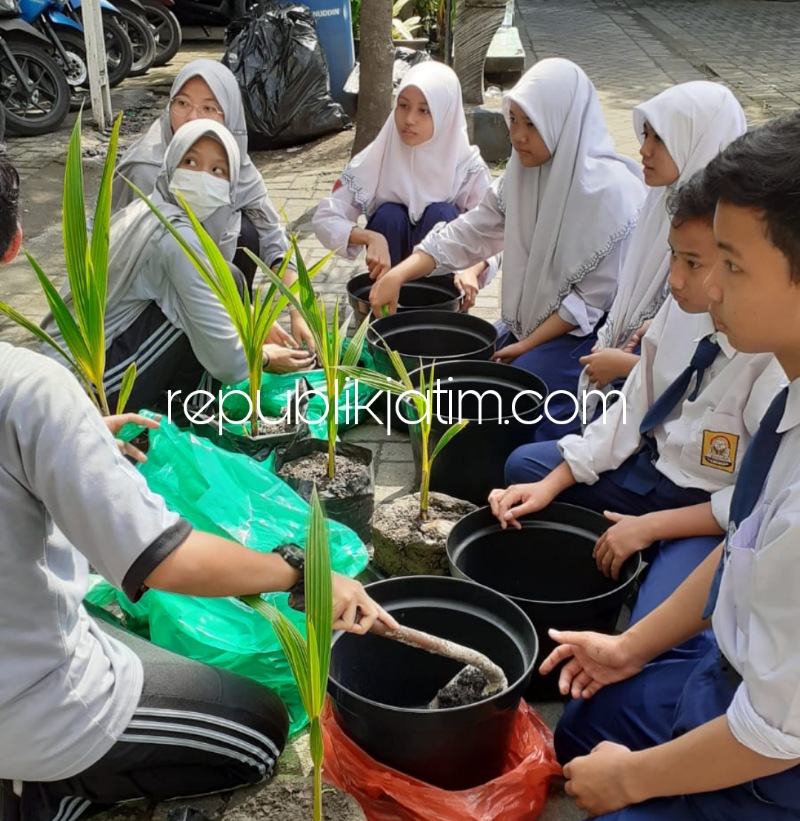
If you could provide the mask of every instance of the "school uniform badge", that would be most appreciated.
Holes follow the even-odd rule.
[[[731,473],[735,470],[739,439],[738,435],[723,432],[704,430],[701,457],[701,465]]]

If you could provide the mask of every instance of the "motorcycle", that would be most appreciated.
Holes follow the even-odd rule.
[[[175,6],[175,0],[143,0],[145,15],[153,31],[156,41],[156,58],[153,66],[162,66],[168,63],[178,51],[182,43],[182,31],[178,19],[168,6]]]
[[[65,75],[50,53],[51,42],[32,26],[20,18],[0,17],[0,104],[5,115],[5,125],[10,133],[22,136],[35,136],[52,132],[61,125],[69,111],[70,91]]]
[[[176,0],[175,14],[182,26],[196,26],[204,28],[208,34],[207,27],[226,27],[232,22],[241,18],[252,0]]]
[[[137,0],[114,0],[114,4],[101,2],[101,7],[103,11],[104,25],[107,12],[113,12],[117,15],[111,19],[124,30],[132,48],[132,63],[127,76],[139,76],[145,74],[154,63],[156,55],[156,44],[153,32],[146,19],[144,6]],[[81,7],[81,0],[67,0],[73,20],[82,26]]]
[[[76,110],[84,103],[89,85],[86,49],[82,26],[75,18],[76,14],[64,0],[19,0],[22,18],[36,28],[49,40],[54,58],[62,68],[72,91],[71,107]],[[133,60],[132,46],[125,32],[115,19],[116,9],[106,0],[100,0],[107,57],[109,86],[114,87],[123,81],[128,74]]]

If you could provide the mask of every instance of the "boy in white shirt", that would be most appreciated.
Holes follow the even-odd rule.
[[[784,377],[772,354],[751,355],[736,352],[723,333],[716,332],[702,283],[719,259],[712,224],[715,205],[700,171],[672,195],[670,232],[671,266],[668,280],[672,295],[660,309],[642,343],[641,360],[622,387],[622,397],[580,434],[519,447],[508,459],[505,471],[510,487],[490,494],[491,508],[503,525],[518,526],[517,517],[540,510],[555,499],[603,512],[615,524],[596,542],[595,555],[600,570],[616,579],[625,559],[643,549],[653,564],[640,591],[631,619],[635,623],[669,596],[717,545],[725,530],[733,483],[748,442]],[[706,645],[698,639],[694,649],[705,653]]]
[[[588,814],[612,821],[787,821],[800,818],[800,614],[797,594],[800,584],[800,316],[800,112],[774,121],[738,139],[707,167],[707,183],[718,198],[714,228],[723,259],[706,281],[713,319],[741,352],[774,353],[791,383],[774,398],[743,461],[731,503],[727,538],[664,604],[619,637],[591,633],[553,633],[559,646],[541,666],[545,674],[567,659],[560,676],[560,692],[574,696],[556,731],[556,748],[567,779],[566,790]],[[712,624],[716,643],[703,658],[651,660]]]

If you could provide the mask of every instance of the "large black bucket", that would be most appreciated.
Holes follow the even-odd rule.
[[[431,414],[431,440],[428,447],[431,452],[441,437],[458,419],[467,419],[470,423],[436,456],[431,473],[431,489],[480,505],[486,504],[488,494],[493,488],[504,487],[504,463],[514,449],[530,441],[547,394],[547,386],[540,378],[520,368],[490,361],[457,361],[436,364],[433,370],[436,393]],[[418,425],[408,425],[418,482],[421,469],[421,443]],[[419,370],[409,376],[416,385],[419,380]],[[431,371],[426,369],[426,381]]]
[[[341,633],[334,635],[328,688],[338,723],[370,756],[391,767],[445,789],[468,789],[497,777],[501,771],[516,710],[530,680],[538,645],[535,631],[527,615],[511,601],[488,588],[462,580],[443,577],[419,576],[394,578],[366,586],[371,596],[403,624],[476,648],[503,668],[509,683],[508,689],[490,698],[471,705],[441,710],[427,710],[426,705],[463,667],[458,663],[378,636]]]
[[[453,312],[459,311],[462,296],[460,290],[454,283],[452,274],[426,277],[406,283],[401,287],[397,309],[398,313],[426,309]],[[374,282],[366,272],[351,278],[346,287],[350,306],[353,310],[359,323],[373,312],[369,300],[369,294]]]
[[[622,607],[631,592],[642,567],[641,553],[637,553],[623,564],[618,581],[605,577],[597,568],[591,552],[597,539],[611,524],[598,513],[572,505],[553,503],[541,512],[521,518],[522,531],[510,527],[503,531],[489,508],[483,508],[462,518],[448,536],[447,549],[452,575],[475,581],[504,594],[521,607],[531,619],[540,638],[540,652],[536,667],[556,646],[546,632],[551,628],[563,630],[587,630],[609,633],[614,631]],[[558,699],[558,669],[546,677],[534,673],[527,696],[529,700]]]

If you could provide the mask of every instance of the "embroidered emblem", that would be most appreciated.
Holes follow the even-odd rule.
[[[728,433],[704,430],[701,460],[701,465],[731,473],[735,471],[739,440],[739,436]]]

